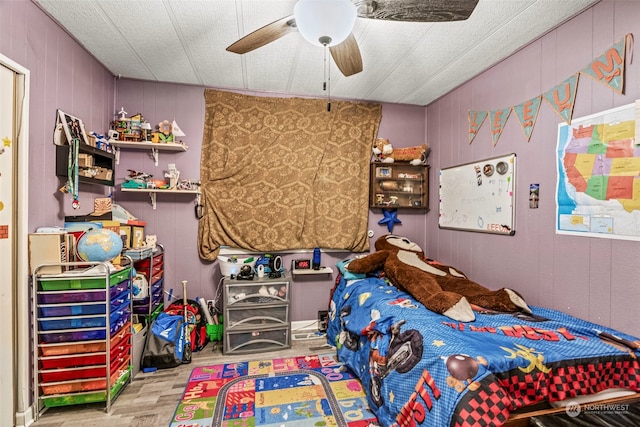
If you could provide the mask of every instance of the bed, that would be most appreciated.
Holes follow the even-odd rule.
[[[408,294],[397,289],[382,277],[351,278],[340,274],[330,300],[327,340],[336,347],[338,358],[354,371],[367,391],[368,403],[382,426],[428,425],[445,426],[504,425],[512,413],[545,402],[555,404],[606,391],[617,391],[625,395],[640,391],[639,339],[552,309],[532,306],[532,314],[514,313],[478,312],[474,322],[461,323],[427,310]]]

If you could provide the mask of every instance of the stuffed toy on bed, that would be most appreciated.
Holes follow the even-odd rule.
[[[345,267],[350,273],[370,273],[381,269],[394,286],[410,294],[428,309],[458,321],[466,322],[475,320],[474,308],[478,310],[491,310],[501,312],[515,312],[520,311],[531,312],[523,298],[513,290],[505,288],[493,291],[469,279],[455,268],[426,259],[422,250],[418,245],[407,238],[390,234],[379,237],[375,243],[376,251],[364,257],[350,261]]]

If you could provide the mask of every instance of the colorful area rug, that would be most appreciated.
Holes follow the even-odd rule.
[[[336,360],[336,354],[327,354],[226,364],[195,368],[192,372],[188,383],[169,427],[238,427],[245,426],[286,427],[359,427],[378,426],[376,417],[370,412],[362,385],[349,369]]]

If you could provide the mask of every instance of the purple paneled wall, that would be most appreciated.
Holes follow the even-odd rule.
[[[33,3],[26,0],[12,1],[0,1],[0,52],[15,62],[30,70],[30,87],[29,172],[19,178],[30,180],[29,203],[29,227],[32,232],[39,226],[62,225],[65,216],[80,213],[89,213],[93,211],[93,198],[107,193],[106,187],[81,185],[81,209],[75,213],[71,206],[71,196],[62,194],[58,190],[65,182],[55,176],[55,147],[52,140],[57,108],[82,119],[87,130],[102,131],[113,113],[114,81],[110,73]]]
[[[487,119],[472,144],[467,143],[468,110],[492,110],[516,105],[550,89],[586,66],[628,33],[640,34],[640,3],[633,1],[603,1],[426,108],[427,140],[432,146],[431,163],[435,177],[441,168],[513,152],[517,153],[516,204],[516,234],[511,237],[438,229],[438,219],[435,208],[426,218],[427,240],[425,252],[432,257],[459,267],[474,280],[492,287],[510,286],[522,293],[531,303],[556,308],[577,316],[640,335],[636,312],[640,299],[640,242],[555,235],[556,138],[559,116],[543,101],[531,140],[527,142],[515,116],[511,115],[497,145],[493,148]],[[640,67],[637,61],[630,62],[628,57],[626,69],[626,88],[623,96],[583,75],[579,80],[573,117],[577,118],[633,102],[640,97]],[[528,209],[529,185],[533,183],[540,183],[540,209]],[[431,180],[432,206],[436,203],[437,182]]]

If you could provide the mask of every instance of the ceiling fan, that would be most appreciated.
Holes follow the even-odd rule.
[[[351,31],[355,23],[355,17],[396,21],[427,22],[443,22],[465,20],[471,15],[479,0],[298,0],[294,8],[294,14],[276,20],[244,36],[226,48],[227,51],[239,54],[250,52],[297,30],[311,43],[328,48],[335,63],[344,76],[355,75],[363,70],[362,59],[357,42]]]

